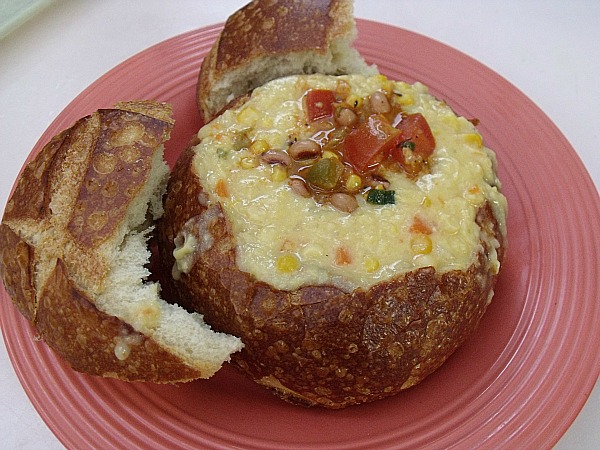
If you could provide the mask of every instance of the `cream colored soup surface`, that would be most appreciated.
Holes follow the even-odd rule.
[[[228,111],[200,130],[194,166],[212,204],[220,202],[231,224],[237,247],[238,267],[278,289],[291,290],[307,285],[331,284],[348,291],[358,288],[366,288],[399,274],[424,266],[433,266],[439,272],[467,269],[481,249],[479,228],[474,219],[478,209],[488,200],[504,233],[507,200],[498,190],[494,154],[482,144],[482,139],[475,126],[463,117],[457,117],[446,104],[430,95],[424,85],[390,81],[383,77],[311,75],[285,78],[273,81],[255,90],[250,100],[239,109]],[[307,121],[302,99],[308,88],[335,89],[340,81],[348,83],[352,94],[366,99],[374,91],[391,88],[401,98],[403,110],[408,114],[421,113],[428,122],[436,141],[436,147],[429,164],[429,172],[414,180],[399,172],[385,173],[397,203],[386,205],[372,205],[357,193],[358,208],[349,214],[297,194],[290,188],[288,178],[278,165],[256,164],[258,150],[250,144],[256,141],[273,149],[287,149],[292,138],[305,138]],[[430,225],[430,234],[416,233],[410,229],[417,219]],[[492,263],[497,271],[499,264],[496,258]],[[498,242],[491,242],[492,248],[497,248]]]

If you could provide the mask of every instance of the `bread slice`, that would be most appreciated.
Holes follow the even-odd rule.
[[[357,32],[353,15],[353,0],[321,0],[317,1],[279,0],[255,0],[236,12],[228,18],[220,35],[202,64],[197,85],[197,104],[204,121],[209,122],[232,100],[273,79],[288,75],[318,73],[334,75],[353,73],[367,75],[377,74],[377,69],[367,64],[352,46]]]
[[[170,106],[158,102],[138,101],[117,104],[114,109],[103,109],[83,118],[51,140],[24,170],[7,205],[0,229],[0,271],[7,291],[19,309],[32,323],[43,340],[78,371],[131,381],[147,381],[170,383],[211,377],[242,345],[238,338],[212,331],[199,315],[160,299],[160,283],[148,281],[150,253],[147,243],[156,219],[162,215],[162,197],[165,192],[169,169],[163,158],[164,145],[173,126]]]

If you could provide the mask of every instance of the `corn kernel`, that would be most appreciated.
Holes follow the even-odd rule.
[[[432,243],[431,239],[428,235],[422,234],[416,234],[411,238],[410,245],[412,252],[416,255],[425,255],[431,253],[432,249]]]
[[[245,157],[240,160],[240,166],[244,169],[249,169],[257,167],[259,164],[258,160],[254,157]]]
[[[409,106],[414,104],[414,99],[412,95],[407,93],[402,93],[397,100],[400,105],[405,106]]]
[[[403,94],[403,90],[407,90],[411,89],[411,87],[408,83],[400,81],[398,81],[394,83],[394,87],[393,92],[397,94]]]
[[[271,180],[275,182],[280,182],[285,180],[288,176],[286,167],[280,164],[276,164],[272,166]]]
[[[252,153],[256,155],[262,154],[263,153],[269,149],[269,145],[266,140],[261,139],[257,139],[251,143],[249,148]]]
[[[422,206],[426,207],[430,207],[432,204],[431,198],[429,196],[425,196],[423,199],[423,201],[421,203]]]
[[[374,77],[381,83],[384,83],[388,81],[388,79],[385,75],[381,74],[379,74]]]
[[[372,273],[376,271],[380,268],[380,265],[379,260],[371,256],[367,256],[364,260],[364,266],[366,270],[368,273]]]
[[[337,83],[335,91],[339,95],[347,96],[349,93],[351,89],[351,87],[349,83],[343,80],[338,80]]]
[[[345,99],[345,103],[352,108],[357,109],[361,108],[363,104],[363,98],[355,94],[351,94]]]
[[[362,181],[361,177],[355,174],[351,174],[346,181],[346,189],[350,191],[355,191],[359,189],[362,185]]]
[[[453,129],[453,130],[458,131],[460,127],[460,123],[457,117],[453,115],[447,115],[441,117],[441,121],[445,124]]]
[[[478,148],[481,148],[483,145],[482,136],[476,133],[470,133],[465,135],[464,136],[465,141],[469,144],[474,145]]]
[[[286,273],[291,273],[296,271],[300,268],[300,263],[297,257],[293,254],[288,253],[279,257],[276,261],[276,267],[279,272]]]
[[[256,123],[260,116],[257,110],[251,107],[246,107],[240,111],[237,117],[237,121],[241,124],[247,126],[252,126]]]
[[[326,159],[333,158],[339,159],[338,155],[335,153],[329,150],[325,150],[322,155],[323,158],[328,158]]]
[[[376,77],[380,84],[382,89],[387,92],[391,92],[393,88],[393,82],[389,80],[388,79],[385,75],[380,74],[376,76]]]
[[[260,123],[263,128],[273,128],[274,124],[273,118],[269,116],[263,115]]]

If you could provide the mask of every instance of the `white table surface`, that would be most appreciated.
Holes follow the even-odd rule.
[[[597,0],[546,1],[508,0],[498,1],[448,0],[428,1],[355,0],[355,16],[392,24],[441,41],[475,58],[506,78],[538,104],[564,134],[576,150],[598,187],[600,183],[600,6]],[[245,4],[246,0],[144,0],[104,0],[100,1],[58,0],[0,40],[0,206],[3,210],[16,175],[38,139],[51,122],[73,98],[104,73],[132,55],[158,42],[189,30],[224,21],[230,13]],[[59,449],[63,447],[32,407],[13,370],[3,340],[0,344],[0,449]],[[600,389],[597,385],[580,414],[555,449],[600,449]],[[5,3],[18,0],[0,0],[0,14]],[[591,224],[590,232],[598,231],[598,224]]]

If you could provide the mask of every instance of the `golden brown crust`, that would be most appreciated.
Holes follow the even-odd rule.
[[[114,316],[110,316],[98,310],[90,297],[76,287],[63,262],[59,259],[41,294],[37,314],[36,329],[45,342],[76,370],[92,375],[116,378],[128,381],[147,381],[159,383],[167,383],[175,380],[184,381],[196,379],[199,375],[197,371],[187,368],[181,360],[162,348],[152,339],[134,332],[131,327]],[[126,359],[120,361],[115,354],[116,346],[123,346],[130,352]]]
[[[147,200],[138,201],[137,196],[149,179],[153,159],[168,137],[173,124],[170,105],[154,102],[139,101],[120,103],[116,109],[103,109],[79,120],[71,127],[53,138],[25,168],[7,205],[0,229],[0,274],[8,293],[19,310],[32,324],[46,343],[78,371],[131,381],[178,382],[203,377],[200,369],[191,367],[159,345],[155,340],[133,332],[132,328],[120,319],[100,311],[95,305],[95,300],[108,276],[115,250],[128,230],[129,205],[139,203],[142,222]],[[122,361],[114,351],[122,355],[129,353]]]
[[[34,268],[34,249],[23,240],[6,225],[0,223],[0,275],[4,281],[7,292],[19,310],[28,320],[33,321],[35,316],[36,308],[36,295],[33,280]]]
[[[52,138],[51,140],[32,161],[27,164],[20,175],[17,183],[5,209],[3,220],[25,220],[30,219],[34,221],[46,220],[50,214],[49,207],[51,187],[56,183],[53,179],[57,171],[52,166],[59,166],[64,157],[64,149],[69,145],[63,146],[64,141],[69,139],[71,130],[75,128],[78,124]]]
[[[171,124],[145,115],[135,114],[117,109],[97,111],[99,125],[93,131],[95,143],[89,151],[87,167],[77,195],[74,199],[75,203],[66,227],[74,241],[84,248],[96,247],[113,235],[117,226],[119,226],[133,197],[141,190],[150,173],[154,151],[166,138],[171,128]],[[140,136],[132,139],[131,135]],[[128,143],[136,141],[134,145]]]
[[[185,226],[188,233],[199,233],[200,227],[193,227],[209,216],[213,218],[208,230],[214,240],[213,246],[198,255],[195,265],[175,283],[184,306],[202,313],[215,329],[239,336],[245,344],[244,351],[233,356],[233,363],[255,381],[273,390],[285,400],[307,406],[320,405],[330,408],[340,408],[393,395],[420,382],[442,364],[474,330],[486,309],[496,276],[490,266],[487,244],[482,240],[483,251],[468,270],[439,273],[429,267],[416,270],[378,284],[367,290],[356,290],[350,295],[332,286],[307,286],[294,291],[278,291],[237,268],[235,254],[235,243],[227,220],[218,205],[207,206],[207,198],[191,166],[193,150],[187,149],[175,167],[165,202],[165,215],[159,227],[162,259],[167,269],[173,265],[173,240]],[[477,220],[484,231],[502,242],[502,234],[490,207],[487,203],[479,212]],[[503,257],[502,245],[498,252],[499,260]]]
[[[171,105],[166,103],[161,103],[149,100],[138,100],[134,101],[118,102],[113,109],[132,112],[153,118],[172,126],[175,122],[172,116],[173,114],[173,109]]]
[[[319,51],[324,51],[331,37],[329,33],[333,20],[334,10],[339,2],[335,0],[319,0],[307,2],[288,0],[259,0],[250,3],[230,16],[226,22],[224,30],[219,39],[217,50],[215,69],[218,74],[239,66],[259,56],[266,54],[276,54],[300,51],[310,48]],[[238,38],[244,36],[243,41]]]
[[[254,61],[269,56],[286,55],[291,56],[300,52],[309,51],[319,54],[325,54],[332,40],[338,37],[351,34],[354,26],[352,12],[352,3],[347,0],[324,0],[308,1],[286,0],[254,0],[230,16],[212,48],[202,63],[197,85],[197,104],[204,121],[208,122],[214,118],[216,112],[205,102],[214,83],[228,73],[245,66]]]

